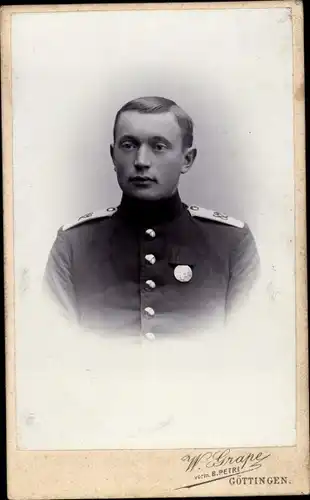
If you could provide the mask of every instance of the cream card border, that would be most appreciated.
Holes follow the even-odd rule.
[[[307,297],[306,278],[306,224],[304,79],[303,38],[303,19],[302,2],[284,1],[205,3],[78,5],[37,6],[19,6],[1,7],[2,88],[4,211],[5,264],[6,349],[8,488],[9,499],[48,499],[123,497],[154,497],[169,496],[174,497],[199,496],[301,494],[309,492],[308,377]],[[220,450],[160,450],[140,451],[136,450],[104,451],[21,451],[17,449],[16,435],[15,382],[14,287],[13,255],[14,251],[13,230],[12,130],[11,63],[11,17],[14,13],[121,10],[233,9],[290,8],[292,19],[294,72],[293,77],[294,97],[295,185],[296,303],[296,319],[297,355],[296,359],[297,381],[297,446],[290,447]],[[232,459],[231,464],[246,467],[250,463],[253,472],[207,482],[194,479],[194,473],[186,470],[190,465],[190,460],[206,452],[216,458],[223,452]],[[253,477],[252,484],[242,484],[242,477],[249,476]],[[203,483],[190,488],[191,483]],[[228,464],[225,468],[234,467]]]

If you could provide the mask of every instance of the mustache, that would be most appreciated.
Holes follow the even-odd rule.
[[[158,183],[157,182],[157,181],[154,177],[146,176],[137,175],[135,176],[130,176],[129,179],[130,182],[135,181],[150,181]]]

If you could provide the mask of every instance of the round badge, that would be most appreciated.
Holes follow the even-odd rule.
[[[174,271],[174,275],[177,280],[181,282],[189,282],[192,278],[193,272],[192,274],[192,269],[187,265],[179,265],[175,267]]]

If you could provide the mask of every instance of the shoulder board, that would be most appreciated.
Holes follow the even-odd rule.
[[[87,213],[87,214],[83,215],[71,223],[63,225],[61,230],[67,230],[73,227],[80,225],[84,223],[95,219],[107,217],[111,216],[117,211],[117,207],[110,207],[105,209]]]
[[[188,210],[192,216],[210,220],[236,227],[240,228],[244,228],[245,223],[220,212],[207,209],[194,205],[188,206]]]

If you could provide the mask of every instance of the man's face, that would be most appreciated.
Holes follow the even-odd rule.
[[[120,116],[116,127],[115,140],[114,144],[111,148],[111,153],[116,172],[119,185],[124,193],[137,198],[148,200],[157,200],[171,196],[177,190],[180,174],[187,172],[193,161],[193,149],[189,152],[183,149],[182,132],[174,115],[170,112],[166,112],[153,114],[141,113],[137,111],[125,111]]]

